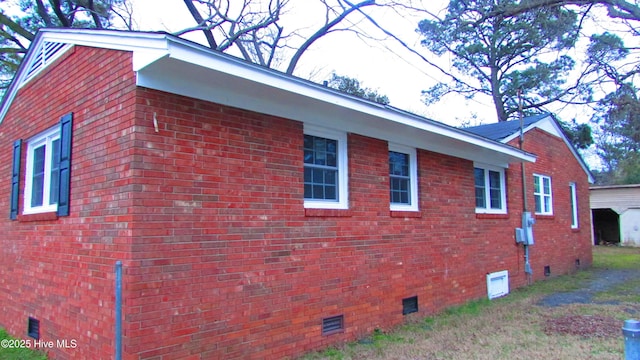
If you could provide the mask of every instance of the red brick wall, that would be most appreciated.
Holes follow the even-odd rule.
[[[284,358],[367,335],[376,328],[387,329],[402,322],[402,298],[419,296],[420,315],[431,314],[452,305],[486,296],[486,273],[508,269],[512,287],[526,284],[521,246],[514,244],[514,228],[520,225],[521,196],[518,165],[508,170],[508,216],[475,215],[472,162],[422,150],[418,150],[420,206],[419,213],[389,212],[388,143],[355,134],[348,135],[350,210],[304,210],[302,175],[303,127],[300,123],[146,89],[134,89],[128,54],[116,53],[110,61],[105,52],[80,48],[64,64],[92,63],[89,78],[101,81],[50,101],[60,111],[44,122],[48,110],[27,104],[43,91],[41,81],[25,89],[0,130],[5,150],[0,157],[0,172],[10,176],[10,150],[13,140],[30,124],[41,124],[31,135],[54,125],[60,114],[75,110],[71,216],[46,223],[24,223],[0,219],[11,236],[1,242],[3,257],[16,259],[1,266],[2,275],[12,273],[12,282],[1,295],[0,325],[22,337],[27,315],[41,317],[46,338],[78,337],[78,349],[55,351],[55,358],[98,358],[112,355],[113,311],[113,264],[117,258],[124,260],[124,354],[126,359],[249,358]],[[586,176],[575,164],[574,176],[582,197],[580,231],[570,230],[570,215],[559,202],[567,197],[568,183],[561,170],[574,165],[573,158],[565,156],[562,144],[544,133],[529,132],[526,141],[545,141],[541,148],[555,147],[552,160],[539,159],[533,167],[562,166],[552,173],[555,217],[538,221],[532,255],[535,279],[542,278],[542,266],[549,264],[554,274],[572,270],[577,256],[586,267],[591,263]],[[345,316],[345,332],[321,336],[321,318],[341,314]],[[56,76],[72,86],[81,79],[64,78],[58,66],[47,73],[47,80]],[[24,292],[37,285],[46,298],[40,301]],[[8,211],[8,196],[0,197],[0,211]],[[7,180],[0,185],[0,193],[10,193]],[[119,91],[105,101],[97,94]],[[43,259],[48,267],[33,277]],[[158,123],[158,133],[153,126],[154,113]],[[13,243],[25,244],[11,251]]]
[[[26,338],[28,316],[40,319],[41,341],[75,340],[78,348],[62,349],[55,346],[49,352],[52,359],[84,359],[107,358],[113,353],[114,265],[116,259],[128,259],[131,236],[128,193],[132,187],[126,180],[130,165],[135,83],[131,68],[131,56],[127,53],[75,47],[20,90],[9,112],[0,126],[0,178],[0,257],[0,326],[15,336]],[[70,216],[51,220],[32,221],[39,217],[27,216],[18,221],[9,221],[10,180],[12,159],[11,143],[23,138],[21,192],[24,191],[24,176],[26,160],[26,140],[57,125],[61,116],[74,111],[74,128],[71,178],[71,203]]]
[[[518,165],[509,170],[509,214],[505,216],[475,215],[472,162],[419,150],[420,213],[389,212],[388,193],[388,146],[385,141],[349,134],[350,210],[304,210],[302,191],[302,125],[294,121],[273,118],[157,92],[140,90],[138,114],[140,145],[143,151],[141,182],[152,182],[155,193],[144,195],[154,200],[143,200],[135,213],[149,213],[148,205],[154,206],[153,214],[144,215],[146,224],[137,228],[134,248],[141,247],[132,266],[141,265],[145,272],[130,279],[139,289],[132,294],[130,351],[143,351],[143,357],[162,354],[204,353],[211,357],[234,358],[278,358],[363,336],[378,328],[388,328],[403,321],[401,299],[418,294],[422,314],[433,313],[451,305],[486,296],[486,273],[509,269],[513,287],[526,284],[522,246],[515,245],[514,228],[520,226],[522,201]],[[531,249],[535,280],[543,277],[542,266],[550,263],[553,275],[573,270],[576,257],[587,267],[590,263],[588,208],[582,207],[581,230],[571,231],[567,204],[554,204],[557,214],[554,218],[541,220],[536,228],[537,244]],[[346,332],[328,336],[320,335],[321,318],[344,313]],[[574,168],[569,177],[586,191],[586,176],[571,157],[565,156],[561,163]],[[570,180],[553,171],[554,201],[559,202],[567,196],[560,184]],[[555,153],[564,154],[564,145],[548,136],[541,148],[557,148]],[[155,133],[152,127],[153,112],[160,121],[160,131]],[[539,159],[535,166],[545,168],[551,160]],[[541,136],[535,132],[526,135],[535,141]],[[152,345],[154,351],[144,352],[144,344]]]
[[[553,215],[535,215],[536,221],[534,228],[535,245],[531,247],[531,256],[535,279],[544,278],[544,266],[550,266],[551,276],[576,271],[576,260],[580,261],[580,267],[590,267],[592,262],[591,251],[591,228],[589,202],[589,183],[584,171],[564,142],[559,138],[539,129],[534,129],[526,133],[524,143],[524,150],[538,155],[537,162],[526,165],[527,189],[529,194],[528,205],[531,212],[535,211],[533,174],[543,175],[551,177],[552,189]],[[569,183],[576,183],[578,210],[578,229],[571,229],[571,197]],[[515,166],[509,173],[512,178],[516,179],[521,185],[521,171],[520,166]],[[517,147],[517,138],[510,143]]]

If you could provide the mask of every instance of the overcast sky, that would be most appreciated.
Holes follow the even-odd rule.
[[[303,56],[295,72],[297,76],[320,83],[330,78],[332,72],[360,80],[363,86],[375,89],[380,93],[388,96],[392,106],[458,127],[464,122],[473,125],[495,123],[497,119],[492,101],[487,97],[477,97],[471,101],[459,96],[448,96],[436,104],[426,106],[421,100],[421,91],[429,88],[438,82],[447,80],[439,71],[428,65],[416,55],[401,47],[395,40],[373,41],[364,42],[350,32],[336,32],[317,41]],[[196,25],[182,0],[132,0],[139,30],[160,30],[174,32]],[[382,25],[425,56],[433,58],[420,44],[420,37],[416,30],[420,20],[428,18],[428,14],[404,14],[400,16],[393,12],[375,7],[366,10]],[[320,27],[324,18],[323,6],[316,0],[290,0],[288,13],[282,16],[286,29],[302,29],[308,33]],[[561,119],[569,121],[576,117],[581,122],[588,121],[590,115],[584,112],[585,108],[571,107],[556,112]],[[441,16],[445,14],[448,0],[412,0],[420,3],[430,12]],[[383,33],[364,22],[358,24],[374,37],[383,38]],[[451,58],[445,55],[437,60],[441,67],[450,68]],[[184,37],[204,44],[204,37],[198,32]],[[582,50],[576,49],[574,56],[579,59]]]
[[[359,79],[364,86],[375,89],[380,93],[388,96],[393,106],[456,126],[465,121],[491,123],[497,121],[491,102],[451,98],[428,107],[421,102],[421,91],[430,87],[440,79],[445,79],[435,70],[427,65],[415,55],[404,49],[394,40],[364,42],[356,37],[353,33],[337,32],[323,38],[314,44],[302,58],[294,75],[320,83],[330,78],[331,72]],[[136,20],[140,30],[161,30],[173,32],[195,25],[182,0],[132,0],[135,7]],[[415,32],[419,20],[426,18],[427,14],[416,14],[412,17],[408,15],[401,17],[390,11],[378,11],[373,13],[377,21],[395,34],[399,34],[406,43],[419,49],[420,36]],[[291,11],[282,17],[289,21],[284,25],[289,28],[304,28],[308,31],[318,28],[313,26],[313,21],[323,21],[322,7],[309,6],[319,2],[312,0],[291,0]],[[428,10],[435,13],[442,12],[448,2],[440,0],[424,0]],[[200,42],[204,40],[199,33],[193,33],[188,39]],[[367,27],[372,35],[380,38],[384,36],[379,30]],[[440,60],[447,66],[448,58]],[[427,51],[420,51],[426,55]]]

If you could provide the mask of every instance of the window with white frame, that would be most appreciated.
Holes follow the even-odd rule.
[[[346,133],[312,126],[305,126],[304,133],[304,190],[305,208],[311,208],[348,209],[348,185],[347,162],[347,140]]]
[[[57,211],[59,188],[59,178],[58,174],[60,163],[60,129],[56,127],[37,136],[27,141],[27,152],[25,181],[24,204],[24,209],[23,213],[28,214]]]
[[[553,215],[552,197],[551,178],[547,176],[542,175],[534,174],[534,188],[535,210],[535,214],[546,215]]]
[[[501,213],[503,214],[507,212],[506,197],[506,192],[505,173],[503,168],[496,167],[480,164],[474,164],[475,197],[476,203],[476,212],[481,213]]]
[[[570,191],[571,211],[571,220],[572,218],[571,227],[573,229],[577,229],[578,227],[578,213],[577,194],[576,183],[570,183],[569,186]]]
[[[389,144],[389,172],[390,194],[390,210],[403,211],[418,211],[417,163],[417,152],[415,148],[408,147],[394,144]]]

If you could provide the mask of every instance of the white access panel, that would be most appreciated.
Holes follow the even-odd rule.
[[[491,299],[503,296],[509,294],[509,285],[508,272],[509,271],[506,270],[487,274],[487,284],[488,298]]]

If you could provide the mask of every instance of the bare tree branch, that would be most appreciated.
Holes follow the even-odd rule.
[[[51,18],[48,13],[45,6],[42,1],[43,0],[36,0],[37,10],[38,13],[43,20],[46,26],[48,27],[52,27],[53,25]]]
[[[121,19],[125,26],[128,30],[132,31],[137,29],[137,25],[135,22],[133,15],[133,8],[129,2],[125,1],[125,2],[121,3],[119,7],[114,7],[111,9],[113,14],[117,17]]]
[[[97,29],[102,29],[103,25],[94,7],[94,1],[92,0],[88,0],[87,3],[86,9],[89,10],[91,16]]]
[[[114,11],[115,6],[121,6],[124,10],[128,9],[129,20],[131,20],[131,8],[128,0],[50,0],[46,2],[42,0],[20,1],[23,6],[20,13],[8,15],[4,9],[0,9],[0,38],[2,45],[0,52],[0,94],[8,86],[9,82],[28,50],[28,44],[34,40],[36,31],[42,26],[51,27],[82,27],[99,28],[112,27],[111,20],[113,16],[121,16]],[[123,16],[126,25],[131,29],[131,21],[127,22]]]
[[[62,27],[68,27],[72,26],[70,21],[65,15],[62,11],[61,6],[61,4],[59,0],[50,0],[50,3],[55,14],[58,19],[62,25]]]
[[[510,4],[501,4],[496,6],[495,9],[485,15],[485,18],[496,17],[512,17],[526,12],[543,8],[550,8],[570,5],[583,6],[587,6],[599,4],[605,6],[610,17],[623,19],[640,21],[640,6],[624,0],[532,0],[528,1],[522,1],[516,5]]]
[[[456,83],[459,84],[466,84],[464,81],[454,75],[450,72],[423,55],[397,36],[380,25],[377,21],[367,14],[362,11],[359,12],[368,19],[370,23],[380,30],[386,35],[393,39],[403,47],[410,52],[417,56],[422,60],[439,71],[444,75],[448,77]]]
[[[337,17],[331,21],[328,22],[305,41],[296,52],[292,58],[286,71],[287,74],[292,74],[300,58],[307,49],[316,41],[327,33],[327,31],[337,24],[353,12],[361,9],[366,6],[375,5],[375,0],[366,0],[356,4],[351,4],[346,1],[344,2],[350,5],[350,8],[345,8],[343,12]]]
[[[208,40],[209,46],[219,51],[227,52],[236,48],[244,59],[266,66],[271,67],[286,55],[285,73],[292,74],[298,65],[304,53],[321,38],[337,30],[352,30],[358,37],[369,36],[358,29],[360,22],[372,24],[383,31],[386,35],[400,42],[404,48],[419,56],[426,61],[430,61],[377,23],[374,18],[361,11],[366,7],[375,6],[388,8],[397,13],[410,9],[418,13],[425,13],[433,17],[437,16],[414,6],[422,0],[387,0],[382,3],[371,0],[317,0],[324,8],[324,22],[320,27],[312,30],[310,35],[303,35],[302,28],[286,31],[279,21],[288,2],[284,0],[271,0],[267,3],[254,0],[235,0],[233,10],[230,6],[231,0],[183,0],[196,22],[195,26],[174,33],[179,36],[192,31],[202,31],[208,34],[207,39],[212,35],[221,40],[213,42]],[[356,21],[349,21],[356,12],[365,16]],[[209,12],[209,17],[205,16],[206,8]],[[448,73],[442,68],[438,67],[444,73]],[[287,55],[291,49],[293,55]],[[300,40],[299,45],[294,45]],[[342,25],[343,29],[337,29]]]
[[[35,38],[34,34],[28,31],[8,17],[2,12],[0,12],[0,23],[1,25],[5,25],[8,27],[17,34],[25,38],[30,41],[31,41]]]
[[[211,30],[205,26],[206,22],[197,9],[191,0],[183,0],[186,6],[194,19],[198,25],[197,24],[197,29],[201,29],[209,45],[213,49],[217,49],[217,44],[212,33],[208,30]],[[181,34],[191,31],[191,30],[187,31],[182,31]],[[202,29],[201,27],[206,27]]]

